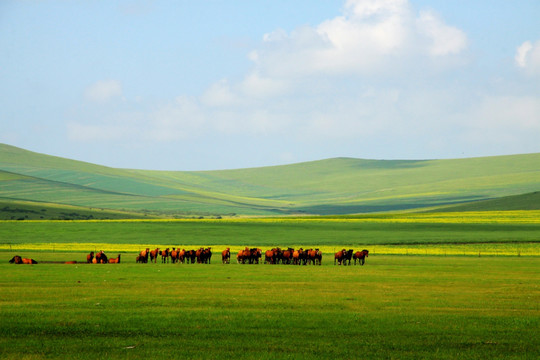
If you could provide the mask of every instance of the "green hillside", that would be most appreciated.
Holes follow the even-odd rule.
[[[3,208],[16,201],[20,209],[23,204],[52,204],[56,206],[87,208],[145,216],[173,217],[246,215],[323,214],[343,214],[382,211],[391,211],[462,204],[530,193],[540,190],[540,154],[533,154],[445,160],[370,160],[347,158],[338,158],[288,165],[246,169],[190,172],[182,171],[157,171],[118,169],[36,153],[0,143],[0,200]],[[528,208],[529,197],[525,196],[518,207]]]
[[[437,211],[449,211],[453,212],[468,211],[493,211],[516,210],[540,210],[540,192],[524,194],[504,197],[495,199],[479,201],[437,209]]]

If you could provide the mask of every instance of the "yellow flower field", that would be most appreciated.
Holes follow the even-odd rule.
[[[371,256],[382,255],[464,256],[540,256],[540,243],[479,243],[474,244],[400,245],[373,245],[367,247]],[[19,250],[30,251],[86,252],[102,250],[110,254],[119,253],[137,253],[146,248],[153,250],[157,247],[161,249],[172,249],[173,245],[110,244],[104,243],[27,243],[25,244],[0,244],[0,251],[15,251]],[[241,250],[245,248],[244,246],[210,245],[204,244],[199,246],[189,245],[174,245],[174,247],[189,249],[196,249],[200,247],[211,247],[217,259],[222,250],[229,247],[233,258]],[[320,250],[327,256],[331,256],[337,250],[354,248],[348,245],[341,246],[319,246]],[[253,245],[247,245],[251,247],[259,247],[264,252],[270,248]],[[297,249],[301,247],[297,245],[292,247]],[[362,250],[354,246],[355,251]],[[304,249],[309,248],[304,245]]]

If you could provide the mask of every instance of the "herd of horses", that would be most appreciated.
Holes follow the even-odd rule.
[[[95,254],[91,252],[87,255],[86,260],[87,263],[98,264],[107,264],[105,263],[115,264],[120,263],[121,256],[122,255],[118,254],[117,258],[108,258],[106,254],[101,250]]]
[[[162,263],[168,263],[207,264],[211,263],[212,251],[210,247],[206,248],[202,247],[196,250],[191,250],[179,249],[173,247],[162,250],[158,248],[151,250],[148,248],[140,252],[136,259],[136,263],[146,263],[150,262],[157,263],[159,256]],[[283,249],[276,247],[264,252],[264,264],[322,265],[322,252],[318,249],[297,249],[291,248]],[[334,254],[334,265],[350,265],[354,259],[354,264],[364,265],[366,256],[367,258],[370,251],[364,250],[355,252],[351,249],[348,250],[344,249]],[[237,263],[242,264],[258,264],[262,261],[263,253],[260,248],[253,248],[245,247],[245,249],[239,251],[236,256]],[[230,248],[227,248],[221,252],[221,259],[223,264],[228,264],[231,260],[231,255]]]
[[[212,256],[212,251],[210,247],[206,248],[202,247],[196,250],[175,249],[177,248],[161,250],[158,248],[151,250],[148,248],[140,252],[136,259],[136,263],[148,263],[148,259],[152,263],[157,263],[159,256],[162,263],[210,264]],[[291,248],[283,249],[276,247],[264,252],[264,264],[318,265],[322,265],[322,252],[318,249],[295,249]],[[351,265],[352,260],[355,264],[364,265],[366,257],[370,254],[368,250],[355,251],[352,249],[342,249],[334,254],[334,265]],[[236,256],[238,264],[258,264],[262,261],[263,251],[259,248],[253,248],[245,247],[245,249],[239,251]],[[121,256],[119,253],[117,258],[109,258],[102,250],[96,253],[91,252],[87,255],[86,262],[90,264],[108,264],[120,263]],[[8,262],[18,264],[37,264],[36,260],[24,258],[17,255]],[[229,264],[231,257],[230,248],[226,248],[221,254],[223,264]]]

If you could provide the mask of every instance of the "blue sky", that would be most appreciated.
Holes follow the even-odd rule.
[[[536,0],[456,0],[194,1],[4,1],[0,2],[0,142],[44,153],[115,167],[166,170],[199,170],[266,166],[342,156],[378,159],[415,159],[452,158],[540,152],[540,2]]]

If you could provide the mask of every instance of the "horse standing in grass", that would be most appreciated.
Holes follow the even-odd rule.
[[[86,258],[87,262],[88,263],[92,263],[92,261],[94,258],[94,252],[90,252],[90,254],[88,254]]]
[[[166,249],[161,251],[162,263],[165,263],[169,261],[169,251],[170,249],[168,248]]]
[[[365,258],[368,257],[369,251],[365,249],[361,251],[358,251],[353,255],[354,261],[355,266],[357,261],[357,259],[360,265],[364,265],[365,261]]]
[[[147,263],[148,261],[149,254],[151,249],[147,248],[145,250],[141,251],[137,258],[136,257],[136,262],[139,263]]]
[[[336,252],[334,258],[334,265],[336,265],[336,261],[338,265],[342,265],[343,262],[345,258],[345,256],[347,252],[344,248],[343,250]]]
[[[159,254],[159,248],[155,248],[157,249],[150,251],[150,261],[156,263],[157,263],[157,258]]]
[[[222,251],[222,262],[223,264],[227,264],[230,263],[230,248],[228,248]]]

